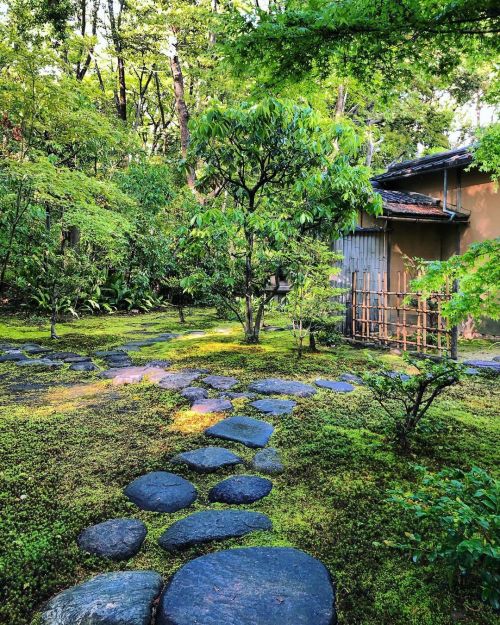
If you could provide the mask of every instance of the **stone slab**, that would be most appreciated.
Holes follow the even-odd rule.
[[[227,376],[210,375],[202,379],[203,383],[215,389],[224,391],[229,390],[234,386],[238,384],[238,380],[236,378]]]
[[[80,534],[77,541],[79,546],[82,550],[92,554],[117,561],[131,558],[139,551],[147,533],[147,529],[145,525],[142,521],[135,519],[119,518],[121,519],[111,519],[87,528]]]
[[[256,381],[250,384],[249,391],[264,394],[280,394],[307,397],[314,395],[317,391],[314,387],[308,384],[292,380],[288,380],[275,378],[269,378]]]
[[[256,453],[251,462],[251,466],[256,470],[261,473],[272,475],[280,474],[284,471],[284,467],[282,463],[279,455],[276,449],[269,447],[271,448],[261,449]]]
[[[203,544],[208,542],[242,536],[255,531],[272,529],[272,523],[268,517],[261,513],[242,510],[211,510],[194,513],[172,524],[160,537],[158,541],[159,545],[168,551],[172,552],[188,548],[194,545]]]
[[[233,410],[233,406],[230,400],[224,399],[216,398],[214,399],[201,399],[196,401],[191,407],[191,411],[201,414],[207,414],[221,412],[225,412]]]
[[[271,480],[257,476],[245,475],[233,476],[216,484],[209,492],[208,499],[212,502],[218,502],[237,505],[253,503],[267,496],[271,491],[273,486]]]
[[[266,399],[261,400],[257,400],[249,404],[254,407],[258,410],[262,412],[273,416],[277,416],[286,414],[290,414],[295,406],[296,406],[296,402],[292,400]]]
[[[208,391],[200,387],[187,387],[181,391],[181,396],[188,400],[189,402],[194,403],[200,400],[204,399],[208,399]]]
[[[189,386],[202,375],[201,373],[185,371],[181,371],[177,372],[166,373],[164,377],[159,382],[160,387],[167,390],[181,390]]]
[[[238,456],[226,448],[209,446],[177,454],[171,460],[171,462],[185,464],[196,471],[202,473],[206,473],[213,472],[226,467],[240,464],[244,461]]]
[[[227,440],[230,440],[241,443],[249,447],[254,448],[265,447],[269,440],[274,430],[273,426],[263,421],[258,420],[245,416],[235,416],[223,420],[219,422],[205,431],[206,435]]]
[[[133,481],[125,488],[124,493],[127,497],[141,509],[157,512],[167,512],[172,513],[189,506],[197,499],[197,492],[194,486],[187,480],[178,475],[162,471],[156,471],[144,475],[137,478]]]
[[[354,386],[347,382],[333,380],[321,379],[316,379],[315,383],[318,387],[338,392],[345,393],[354,391]]]

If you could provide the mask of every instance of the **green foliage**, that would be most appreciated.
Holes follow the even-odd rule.
[[[418,373],[410,376],[402,373],[386,371],[379,374],[366,374],[364,378],[367,385],[372,392],[376,400],[390,418],[394,439],[402,448],[408,448],[411,438],[434,401],[447,388],[459,382],[463,366],[451,360],[446,359],[441,362],[436,362],[429,358],[418,358],[405,353],[404,357],[407,364],[417,369]]]
[[[496,123],[479,130],[477,134],[478,142],[473,151],[474,161],[474,166],[478,167],[480,171],[486,172],[490,174],[493,181],[500,182],[500,123]]]
[[[461,577],[465,583],[479,579],[482,599],[496,609],[500,609],[500,482],[477,466],[466,472],[455,469],[445,469],[437,473],[428,472],[425,467],[417,467],[420,479],[417,490],[409,492],[400,488],[390,491],[390,502],[395,503],[413,516],[416,523],[416,532],[406,533],[407,543],[385,542],[390,545],[411,552],[414,562],[426,561],[431,562],[442,561]]]
[[[465,253],[461,255],[455,255],[445,261],[420,261],[419,267],[423,272],[422,276],[412,281],[412,289],[422,292],[424,296],[445,290],[447,285],[452,285],[457,280],[458,287],[449,300],[442,305],[442,314],[452,324],[456,324],[466,320],[470,315],[474,320],[479,320],[484,317],[494,319],[500,318],[499,296],[500,274],[500,238],[471,244]]]

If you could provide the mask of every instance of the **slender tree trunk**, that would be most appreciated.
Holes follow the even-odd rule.
[[[344,114],[347,96],[347,90],[344,84],[340,84],[338,87],[338,91],[336,105],[335,114],[335,118],[339,118]]]
[[[50,339],[58,339],[59,337],[56,332],[57,312],[57,299],[58,301],[57,293],[55,287],[53,287],[51,297],[51,305],[50,328]]]
[[[173,29],[173,34],[170,40],[170,64],[173,81],[173,86],[176,110],[179,122],[180,134],[181,154],[184,160],[187,156],[190,139],[190,135],[188,126],[189,118],[189,113],[185,98],[185,91],[183,74],[177,47],[178,43],[177,38],[178,29]],[[194,188],[195,184],[195,177],[194,170],[189,167],[186,172],[188,184],[190,188]]]
[[[316,341],[315,332],[311,330],[310,329],[309,336],[309,350],[312,352],[316,352],[318,351]]]
[[[118,93],[115,93],[117,112],[119,118],[126,121],[127,117],[126,79],[125,72],[125,62],[123,56],[123,48],[120,29],[122,13],[125,5],[125,0],[121,0],[119,6],[119,13],[115,20],[113,0],[108,0],[108,7],[111,35],[117,58],[117,67]]]

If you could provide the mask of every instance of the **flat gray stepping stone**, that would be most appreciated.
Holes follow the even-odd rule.
[[[215,399],[201,399],[192,404],[191,409],[193,411],[202,414],[208,414],[212,413],[229,411],[233,410],[233,406],[230,400],[217,398]]]
[[[346,382],[330,380],[322,379],[315,380],[315,384],[319,387],[338,392],[345,393],[354,391],[354,386],[351,384]]]
[[[156,617],[157,625],[269,625],[333,625],[337,622],[335,607],[335,595],[329,572],[322,563],[300,550],[280,547],[253,547],[224,550],[202,556],[187,563],[173,577],[161,598]]]
[[[215,389],[220,390],[229,390],[234,386],[238,384],[238,380],[234,377],[212,375],[205,377],[202,381],[209,386]]]
[[[410,380],[411,376],[407,374],[400,372],[394,371],[390,371],[388,372],[384,372],[381,374],[392,379],[399,379],[404,382]]]
[[[200,387],[187,387],[181,392],[181,396],[183,397],[192,403],[194,403],[199,400],[206,399],[208,398],[208,391]]]
[[[209,473],[225,467],[241,464],[244,461],[238,456],[226,448],[209,446],[177,454],[171,460],[171,462],[185,464],[196,471],[202,473]]]
[[[19,351],[15,350],[16,351],[12,350],[14,351],[7,352],[2,355],[0,355],[0,363],[5,362],[16,362],[24,360],[28,360],[28,357],[23,353]]]
[[[52,349],[41,346],[37,344],[31,344],[30,343],[21,345],[19,349],[27,353],[27,354],[36,355],[51,353]]]
[[[84,551],[99,556],[119,561],[129,559],[138,553],[145,538],[148,530],[142,521],[135,519],[120,518],[122,519],[111,519],[87,528],[81,533],[77,540],[78,546]]]
[[[255,531],[272,529],[272,522],[267,516],[261,513],[241,510],[211,510],[194,513],[174,523],[157,539],[160,546],[171,552],[188,548],[194,545],[219,540],[242,536]],[[193,620],[190,624],[197,621]]]
[[[146,366],[151,367],[158,367],[167,369],[168,368],[172,365],[172,361],[166,360],[154,360],[146,363]]]
[[[185,372],[176,372],[166,373],[164,378],[160,379],[159,386],[162,388],[169,390],[181,390],[189,386],[203,374],[200,373],[183,371]]]
[[[66,359],[71,358],[78,357],[81,355],[73,352],[56,351],[49,354],[45,357],[51,360],[57,360],[66,361]]]
[[[255,393],[247,392],[233,392],[227,391],[219,394],[220,399],[221,398],[228,399],[253,399],[257,396],[256,395]]]
[[[77,363],[71,364],[69,368],[70,370],[87,372],[94,371],[99,369],[94,363],[90,362],[79,362]]]
[[[300,382],[275,378],[269,378],[256,381],[250,384],[249,389],[251,392],[255,392],[263,394],[279,394],[292,395],[306,397],[314,395],[317,391],[313,386]]]
[[[189,506],[197,499],[197,492],[194,486],[187,480],[178,475],[162,471],[156,471],[141,476],[133,481],[125,488],[124,493],[127,497],[141,509],[157,512],[167,512],[172,513]]]
[[[14,363],[18,366],[25,367],[32,367],[30,366],[38,367],[53,368],[51,369],[60,368],[65,364],[61,361],[52,361],[48,359],[44,358],[40,359],[34,358],[33,359],[29,359],[17,361]]]
[[[114,349],[112,350],[98,350],[94,352],[94,356],[101,358],[108,358],[114,356],[127,356],[126,352],[122,350],[118,349]]]
[[[86,362],[90,362],[91,361],[91,357],[87,356],[77,356],[73,357],[67,358],[66,357],[65,362],[71,364]]]
[[[258,420],[245,416],[235,416],[223,420],[219,422],[205,431],[206,435],[227,440],[239,442],[249,447],[254,448],[265,447],[271,436],[274,430],[273,426],[263,421]]]
[[[344,373],[339,376],[339,380],[345,382],[353,384],[364,385],[364,381],[363,380],[360,376],[353,374],[348,373]]]
[[[272,482],[268,479],[257,476],[243,475],[233,476],[216,484],[209,492],[208,499],[212,502],[219,502],[238,505],[243,504],[252,503],[266,497],[272,490]]]
[[[162,578],[158,573],[151,571],[123,571],[99,575],[83,583],[63,591],[50,600],[44,608],[41,614],[42,625],[151,625],[153,605],[162,588]]]
[[[265,448],[267,449],[262,449],[257,452],[251,462],[252,467],[256,470],[262,473],[272,475],[283,473],[284,468],[277,450],[273,448]]]
[[[286,414],[290,414],[296,405],[296,401],[291,400],[267,399],[252,401],[250,405],[254,407],[261,412],[275,416]]]
[[[467,367],[464,371],[465,374],[468,375],[478,375],[482,372],[478,369],[473,367]]]
[[[493,360],[481,360],[471,359],[473,360],[468,360],[464,362],[465,365],[482,370],[487,370],[495,372],[500,373],[500,362]]]

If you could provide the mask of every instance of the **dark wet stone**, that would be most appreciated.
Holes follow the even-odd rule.
[[[205,431],[206,435],[223,439],[239,442],[249,447],[254,448],[265,447],[274,430],[273,426],[263,421],[244,416],[235,416],[223,420],[219,422]]]
[[[390,372],[384,372],[383,375],[392,379],[399,379],[404,382],[410,380],[411,376],[402,372],[392,371],[388,371]]]
[[[172,365],[172,362],[168,360],[154,360],[146,363],[146,366],[153,367],[158,367],[167,369],[168,368]]]
[[[202,556],[187,563],[173,577],[161,598],[157,613],[157,625],[253,625],[336,625],[335,596],[329,572],[322,563],[300,550],[280,547],[252,547],[224,550]]]
[[[233,410],[233,406],[230,400],[217,398],[215,399],[201,399],[192,404],[191,409],[193,411],[202,414],[207,414],[219,412],[224,412]]]
[[[185,388],[189,386],[203,374],[199,373],[193,373],[186,371],[180,371],[174,372],[166,373],[164,378],[160,379],[159,386],[162,388],[169,390],[180,390]]]
[[[500,373],[500,362],[492,360],[476,360],[468,360],[464,362],[464,364],[474,368],[482,370],[486,370],[498,373]]]
[[[158,541],[159,545],[169,551],[182,550],[197,544],[201,544],[216,540],[221,540],[245,535],[255,531],[272,529],[272,522],[267,516],[261,513],[241,510],[211,510],[194,513],[172,524],[160,537]]]
[[[344,373],[339,376],[339,380],[343,382],[348,382],[346,383],[354,384],[363,385],[364,383],[363,379],[359,376],[354,374],[346,373]]]
[[[94,352],[94,356],[101,358],[107,358],[113,356],[127,356],[127,354],[122,350],[116,349],[112,349],[114,350],[98,350]]]
[[[16,346],[12,344],[8,343],[0,343],[0,351],[6,351],[15,349]]]
[[[205,377],[202,381],[209,386],[215,389],[225,391],[230,389],[234,386],[238,384],[238,380],[234,377],[212,375]]]
[[[171,460],[171,462],[185,464],[196,471],[202,473],[209,473],[225,467],[237,465],[243,462],[241,458],[226,448],[209,446],[177,454]]]
[[[160,593],[162,586],[162,579],[160,575],[151,571],[123,571],[99,575],[83,583],[63,591],[50,600],[42,611],[41,618],[43,625],[150,625],[152,621],[152,611],[154,602]]]
[[[67,358],[70,358],[79,357],[80,355],[76,353],[72,352],[57,351],[51,353],[47,355],[47,358],[51,360],[57,360],[66,361]]]
[[[79,536],[77,541],[80,549],[89,553],[114,560],[125,560],[130,558],[137,554],[147,534],[147,528],[141,520],[121,518],[108,520],[85,529]]]
[[[272,490],[272,482],[268,479],[257,476],[243,475],[238,475],[229,478],[220,482],[209,491],[208,499],[212,502],[219,502],[238,505],[252,503],[266,497]]]
[[[159,512],[173,512],[189,506],[197,499],[197,492],[194,486],[190,482],[179,476],[174,474],[162,471],[156,471],[144,475],[137,478],[133,481],[125,488],[124,492],[127,497],[141,509]]]
[[[288,380],[273,378],[259,380],[250,384],[249,389],[250,391],[264,394],[279,394],[292,395],[306,397],[316,394],[316,389],[308,384],[291,380]]]
[[[292,400],[267,399],[254,401],[249,405],[251,405],[261,412],[275,416],[291,413],[293,409],[296,405],[296,402]]]
[[[64,359],[66,363],[73,364],[78,363],[89,362],[91,361],[91,357],[87,356],[77,356],[73,357]]]
[[[254,469],[262,473],[272,475],[280,474],[284,471],[284,467],[280,459],[280,457],[276,449],[272,448],[265,448],[267,449],[262,449],[257,452],[252,460],[251,464]]]
[[[23,353],[19,351],[15,350],[12,351],[8,352],[7,352],[2,355],[0,355],[0,363],[5,362],[16,362],[24,360],[28,360],[28,357]]]
[[[199,400],[206,399],[208,398],[208,394],[207,390],[200,387],[187,387],[181,392],[181,396],[188,400],[189,402],[193,403]]]
[[[314,382],[319,387],[334,391],[344,393],[351,392],[355,389],[350,383],[331,380],[318,379]]]
[[[257,396],[255,393],[245,392],[231,392],[227,391],[219,394],[219,398],[228,399],[253,399]]]
[[[88,372],[98,370],[98,368],[94,363],[90,362],[78,362],[80,363],[75,363],[70,366],[69,369],[72,370],[77,371]]]
[[[28,354],[33,355],[38,355],[50,353],[52,349],[41,346],[37,344],[22,344],[19,349],[20,349]]]
[[[186,373],[196,373],[201,375],[210,373],[210,370],[206,368],[183,368],[182,371]]]
[[[37,358],[31,358],[33,359],[22,360],[15,363],[18,366],[38,367],[53,368],[60,368],[65,364],[61,361],[53,361],[46,358],[39,359]]]

